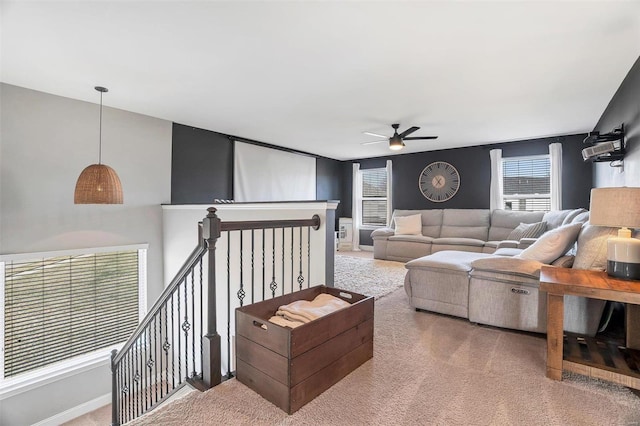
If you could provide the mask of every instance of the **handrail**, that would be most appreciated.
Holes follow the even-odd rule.
[[[113,359],[113,363],[117,365],[124,356],[127,351],[135,342],[138,338],[141,331],[149,324],[156,314],[164,304],[173,294],[176,287],[184,280],[186,275],[191,271],[200,259],[207,251],[207,247],[203,244],[199,244],[192,252],[169,285],[165,288],[152,307],[146,314],[144,319],[132,333],[130,337],[119,351]]]
[[[230,231],[241,231],[239,260],[242,265],[242,243],[245,231],[251,231],[251,268],[254,269],[254,237],[256,230],[262,230],[263,260],[264,263],[264,229],[273,229],[274,242],[277,228],[282,228],[283,251],[285,242],[285,228],[291,228],[291,291],[293,291],[293,228],[300,228],[299,249],[300,274],[297,281],[302,289],[303,241],[302,228],[307,227],[307,264],[311,264],[310,257],[311,229],[318,230],[322,224],[318,214],[309,219],[234,221],[224,222],[217,216],[215,207],[209,207],[207,216],[198,225],[198,244],[119,351],[113,350],[111,358],[112,386],[112,424],[117,426],[154,408],[176,389],[176,379],[179,387],[185,381],[200,383],[204,389],[215,386],[221,382],[221,337],[217,330],[216,259],[216,244],[223,231],[228,233],[227,244],[231,237]],[[199,266],[199,285],[194,294],[194,279]],[[227,344],[230,349],[229,336],[230,319],[227,315]],[[191,279],[191,297],[187,293],[189,275]],[[205,261],[207,265],[206,278],[202,271]],[[227,274],[229,274],[229,253],[227,253]],[[267,282],[263,276],[263,296]],[[242,293],[242,269],[240,275],[240,290]],[[227,308],[232,308],[228,293]],[[284,250],[282,262],[284,281]],[[177,319],[174,323],[174,315],[177,311]],[[243,296],[238,295],[241,305]],[[190,310],[192,317],[186,317]],[[204,322],[206,311],[206,329]],[[136,346],[141,341],[140,349]],[[254,284],[252,280],[251,293]]]
[[[249,221],[226,221],[221,222],[221,231],[249,230],[254,229],[266,229],[279,228],[300,227],[309,226],[316,230],[318,230],[320,226],[320,217],[316,214],[310,219],[273,220]]]

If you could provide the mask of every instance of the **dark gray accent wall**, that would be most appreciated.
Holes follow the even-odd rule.
[[[174,123],[173,128],[171,180],[171,204],[189,204],[212,203],[214,199],[233,199],[233,142],[225,135],[210,131]]]
[[[384,167],[387,159],[393,159],[393,208],[402,209],[455,208],[489,208],[490,161],[489,149],[502,148],[504,157],[546,154],[550,143],[563,142],[563,208],[588,207],[592,176],[592,164],[583,162],[580,151],[585,134],[548,138],[544,138],[505,143],[408,154],[359,160],[362,169]],[[233,198],[233,144],[229,136],[174,123],[172,158],[172,204],[209,203],[215,198],[228,199]],[[319,157],[316,160],[317,185],[316,200],[340,200],[335,218],[351,216],[352,202],[352,161],[341,161]],[[447,161],[457,168],[461,177],[461,186],[458,193],[449,201],[442,203],[431,202],[422,195],[418,187],[418,178],[422,170],[432,161]],[[362,245],[371,245],[370,231],[362,231],[360,235]]]
[[[594,129],[602,133],[607,133],[624,124],[625,129],[627,152],[624,159],[624,168],[622,174],[620,169],[608,167],[610,163],[594,163],[594,187],[606,187],[619,186],[640,187],[640,58],[638,58],[614,95]]]
[[[340,186],[341,184],[341,195],[342,215],[339,217],[351,217],[352,207],[352,196],[353,190],[352,181],[353,167],[351,162],[344,161],[341,165]]]
[[[325,280],[324,285],[330,287],[334,287],[335,263],[335,231],[329,225],[325,229],[326,234],[325,257]],[[327,224],[336,222],[336,211],[332,210],[326,210],[326,218]]]
[[[240,138],[180,124],[174,122],[173,127],[171,181],[171,204],[202,204],[211,203],[215,199],[233,199],[234,140]],[[345,198],[343,191],[346,186],[343,181],[344,177],[345,163],[337,160],[316,156],[316,200],[340,200],[336,211],[335,228],[337,231],[337,217],[351,214],[351,187],[348,196],[349,204],[345,207],[341,201]],[[276,146],[253,141],[241,140],[245,142],[274,149],[280,149]],[[303,153],[283,148],[284,151],[310,155]]]
[[[505,143],[407,154],[388,157],[358,160],[363,168],[384,167],[386,159],[391,159],[393,163],[393,209],[476,208],[489,209],[490,175],[490,163],[489,150],[501,147],[503,157],[509,157],[546,154],[550,143],[561,142],[563,146],[563,208],[588,208],[592,176],[591,164],[583,162],[581,155],[582,141],[586,134],[536,139]],[[460,175],[461,183],[458,193],[450,200],[440,203],[431,202],[423,196],[418,186],[419,175],[426,166],[435,161],[445,161],[456,167]],[[360,240],[362,245],[372,245],[369,231],[360,231]]]
[[[336,160],[325,158],[316,158],[316,200],[341,200],[335,212],[336,223],[335,228],[337,231],[337,218],[343,216],[345,212],[341,199],[343,198],[342,192],[343,188],[342,183],[342,178],[343,162]],[[350,216],[351,209],[349,207],[348,214]]]

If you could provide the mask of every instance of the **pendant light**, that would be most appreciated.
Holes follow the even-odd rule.
[[[101,162],[102,128],[102,95],[109,89],[98,86],[94,87],[100,94],[100,119],[99,142],[99,160],[98,164],[93,164],[85,168],[81,173],[77,181],[75,189],[74,200],[75,204],[123,204],[123,196],[121,182],[115,170]]]

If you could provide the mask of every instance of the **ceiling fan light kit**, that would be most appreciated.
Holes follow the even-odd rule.
[[[390,138],[389,145],[389,149],[394,150],[401,150],[405,145],[400,137],[393,136],[395,137]]]
[[[401,150],[405,145],[404,140],[430,140],[435,139],[438,137],[436,136],[410,137],[406,137],[421,128],[419,127],[413,126],[399,134],[398,133],[398,129],[401,124],[395,123],[391,125],[394,130],[393,136],[389,137],[375,133],[369,132],[362,132],[365,134],[377,137],[385,138],[383,140],[368,142],[363,143],[362,145],[369,145],[384,142],[388,139],[389,145],[389,149],[396,151]]]

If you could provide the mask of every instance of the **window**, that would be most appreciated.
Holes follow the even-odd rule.
[[[508,210],[535,211],[547,211],[551,210],[551,193],[550,160],[549,155],[539,155],[541,156],[521,157],[503,158],[502,162],[503,172],[503,196],[504,208]]]
[[[0,257],[0,285],[2,292],[2,337],[4,349],[0,357],[2,372],[0,378],[6,379],[56,363],[122,344],[136,327],[144,307],[144,298],[146,283],[146,248],[128,246],[116,248],[44,253],[24,255],[8,255]]]
[[[360,222],[363,227],[377,227],[386,226],[387,222],[387,172],[386,168],[377,168],[375,169],[365,169],[360,171],[360,175],[362,180],[361,209],[361,213],[362,217]]]

